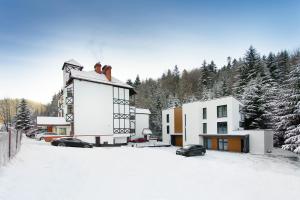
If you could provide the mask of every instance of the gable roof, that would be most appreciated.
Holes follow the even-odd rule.
[[[108,80],[104,74],[100,74],[94,71],[85,71],[71,70],[70,75],[70,80],[72,79],[76,79],[88,81],[98,83],[109,85],[117,86],[130,89],[131,93],[131,94],[135,94],[137,92],[135,92],[133,87],[113,77],[112,77],[111,81]]]

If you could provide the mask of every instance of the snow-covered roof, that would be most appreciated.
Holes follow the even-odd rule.
[[[71,73],[70,78],[83,80],[95,82],[109,85],[113,85],[127,88],[132,89],[133,89],[133,87],[113,77],[112,77],[111,81],[108,80],[104,74],[100,74],[94,71],[85,71],[71,70]]]
[[[37,119],[37,125],[70,125],[70,123],[66,121],[64,117],[50,117],[38,116]]]
[[[136,109],[136,114],[151,114],[150,110],[149,109],[137,108]]]
[[[71,59],[65,62],[65,63],[77,66],[82,66],[80,63],[73,59]]]

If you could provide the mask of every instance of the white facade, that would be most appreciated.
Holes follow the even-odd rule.
[[[174,108],[170,108],[162,111],[162,139],[163,143],[167,144],[171,144],[171,135],[175,133],[174,126]]]
[[[227,122],[227,134],[231,134],[234,130],[240,130],[244,129],[239,126],[241,119],[242,121],[242,116],[240,111],[241,103],[233,97],[229,96],[230,97],[226,97],[205,101],[201,101],[185,104],[182,105],[183,111],[183,141],[184,145],[187,144],[198,144],[203,142],[200,139],[199,134],[218,134],[218,122]],[[223,106],[226,105],[227,109],[227,117],[217,117],[217,106]],[[206,119],[203,119],[203,108],[206,108],[206,112],[207,114]],[[203,129],[204,123],[206,123],[207,129],[206,133],[203,133]]]
[[[234,131],[234,134],[243,135],[249,135],[249,152],[253,154],[263,154],[272,152],[273,148],[273,131],[271,130],[263,130],[256,129],[252,130],[248,130]]]
[[[151,113],[149,109],[145,109],[137,108],[135,110],[136,127],[135,125],[135,133],[131,138],[135,139],[138,138],[144,138],[143,131],[144,129],[148,129],[149,127],[149,118]]]
[[[132,87],[111,76],[111,67],[107,66],[104,67],[98,71],[82,71],[82,66],[77,62],[73,60],[64,63],[63,69],[64,85],[61,98],[59,102],[60,106],[59,116],[64,116],[66,120],[71,122],[72,132],[70,134],[85,141],[98,144],[120,144],[127,143],[128,138],[142,127],[149,128],[149,114],[141,113],[137,113],[137,119],[134,124],[130,118],[130,116],[134,114],[130,106],[130,95],[135,93]],[[103,71],[109,69],[109,74]],[[135,124],[135,128],[131,125]]]
[[[77,135],[112,135],[113,131],[113,119],[112,115],[113,111],[113,95],[112,86],[106,85],[85,81],[81,81],[75,79],[73,85],[74,83],[74,111],[74,133]]]

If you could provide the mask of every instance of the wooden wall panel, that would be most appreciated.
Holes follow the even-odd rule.
[[[212,150],[218,150],[218,139],[216,137],[212,137],[211,140],[211,144]]]
[[[175,133],[182,133],[183,131],[182,115],[182,108],[178,107],[176,108],[174,108],[174,129]]]
[[[175,136],[175,146],[183,146],[183,144],[182,135],[179,135]]]
[[[239,137],[229,137],[228,140],[228,151],[235,152],[241,152],[241,138]]]

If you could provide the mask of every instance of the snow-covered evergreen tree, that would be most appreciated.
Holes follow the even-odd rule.
[[[16,118],[16,129],[21,130],[28,130],[31,126],[31,113],[27,105],[27,103],[25,99],[22,99],[18,107]]]
[[[284,142],[285,144],[281,147],[284,149],[296,152],[296,153],[300,153],[300,65],[298,65],[293,69],[295,70],[291,71],[285,84],[285,90],[289,92],[285,95],[284,103],[285,115],[281,116],[281,122],[286,130],[284,136],[285,141]]]
[[[244,105],[242,111],[245,117],[245,123],[244,128],[247,129],[252,129],[263,128],[264,125],[263,120],[263,111],[261,106],[262,104],[261,95],[261,81],[260,77],[255,79],[251,80],[247,86],[242,96],[242,101]]]

